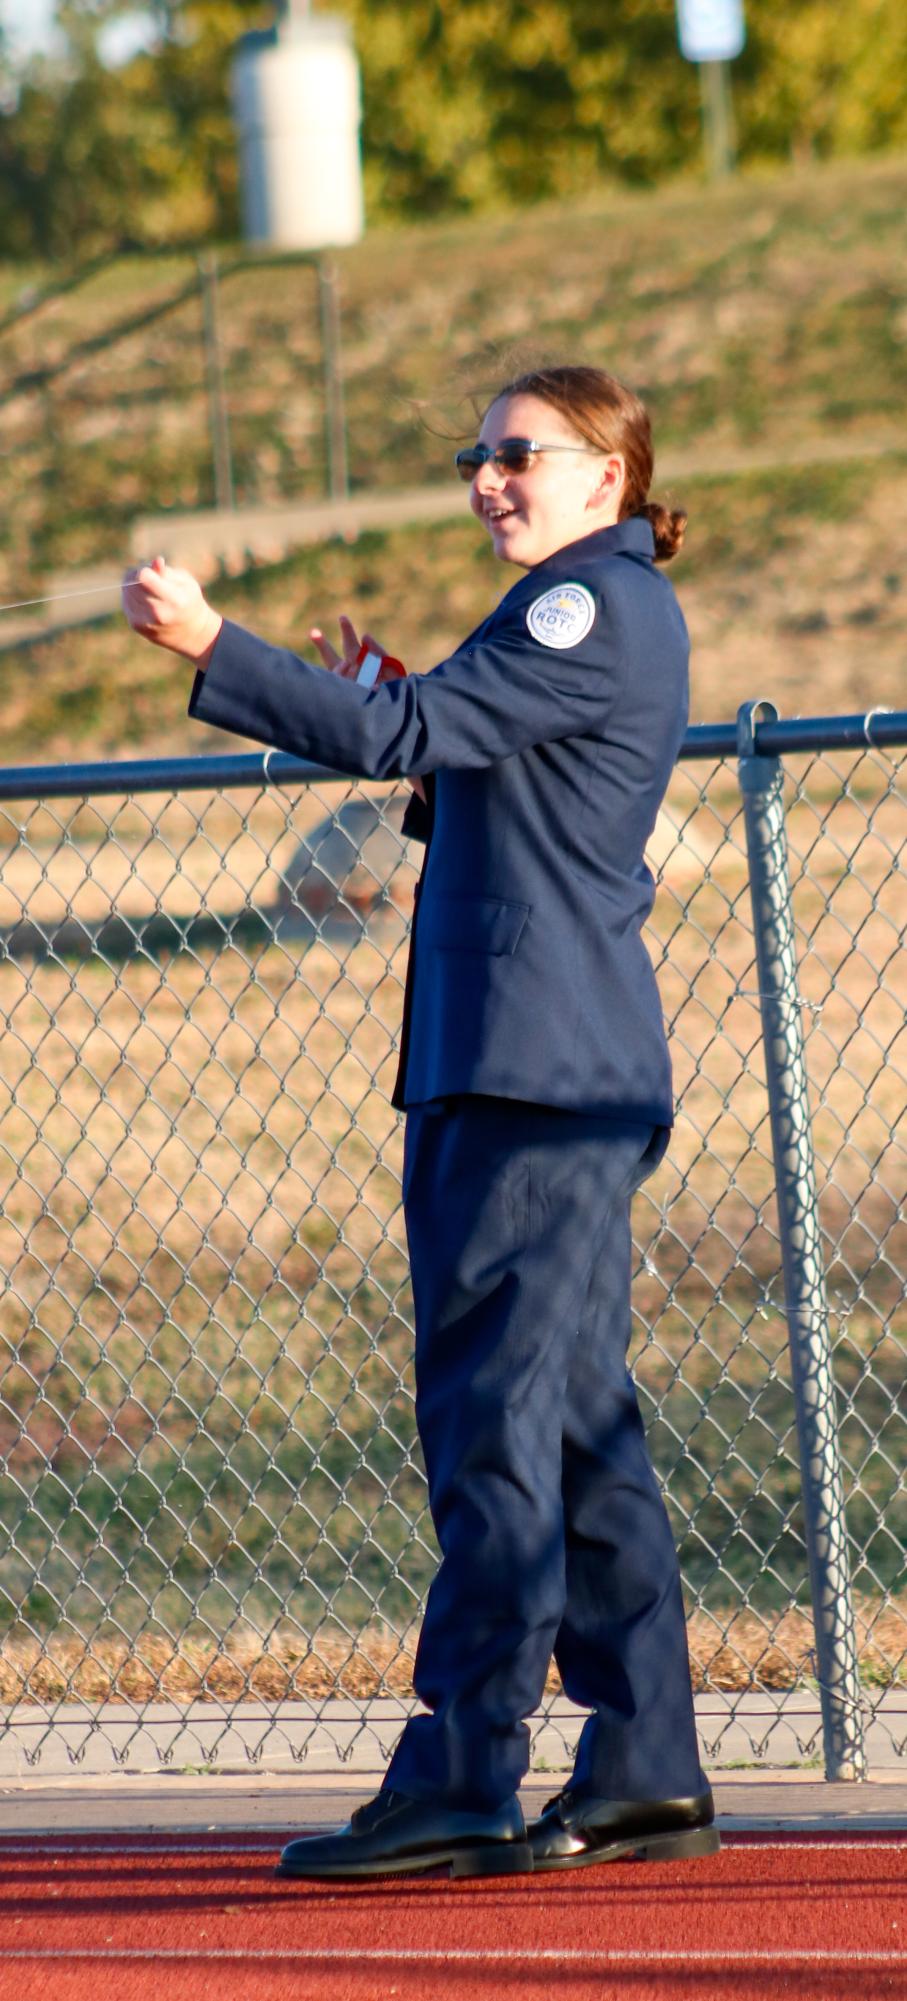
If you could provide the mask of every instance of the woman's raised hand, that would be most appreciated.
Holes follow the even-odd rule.
[[[132,629],[151,642],[186,657],[197,667],[206,667],[224,620],[207,604],[197,579],[188,571],[168,565],[164,557],[158,555],[151,564],[136,566],[126,571],[122,585],[122,602],[124,613]]]

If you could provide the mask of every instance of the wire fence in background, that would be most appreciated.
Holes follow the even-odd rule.
[[[0,589],[4,598],[26,596],[23,579],[109,560],[122,550],[124,520],[138,513],[137,458],[142,460],[141,510],[220,508],[344,496],[348,483],[348,450],[343,398],[338,272],[333,258],[323,254],[242,251],[219,261],[214,253],[142,259],[144,298],[136,310],[134,262],[101,259],[61,286],[26,301],[0,323],[0,415],[5,506],[0,524]]]
[[[390,1107],[415,865],[400,831],[403,795],[260,754],[0,775],[0,1014],[4,1035],[0,1099],[0,1751],[34,1763],[344,1758],[368,1742],[384,1755],[409,1707],[412,1650],[435,1552],[413,1415],[411,1302],[400,1199],[402,1125]],[[840,1776],[860,1775],[866,1724],[902,1751],[907,1730],[907,1603],[903,1593],[907,1196],[903,715],[785,724],[744,711],[739,726],[691,729],[650,852],[661,883],[649,934],[671,1033],[679,1111],[669,1158],[636,1199],[633,1361],[650,1439],[680,1547],[706,1759],[819,1760]],[[553,1679],[535,1733],[536,1758],[567,1759],[576,1722]]]

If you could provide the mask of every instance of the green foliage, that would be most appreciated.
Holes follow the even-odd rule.
[[[510,209],[542,199],[572,197],[604,182],[651,186],[701,165],[698,76],[678,52],[673,0],[412,0],[322,0],[326,10],[343,12],[353,25],[364,83],[363,149],[369,210],[373,220]],[[0,129],[0,253],[65,257],[117,241],[156,244],[235,235],[237,225],[236,149],[228,98],[230,52],[241,34],[274,18],[270,0],[157,0],[161,44],[112,72],[98,58],[98,37],[109,23],[134,11],[129,0],[60,0],[57,14],[68,44],[64,59],[33,65]],[[735,111],[742,162],[861,154],[907,144],[907,13],[902,0],[855,0],[843,11],[831,0],[747,0],[748,42],[734,69]]]
[[[803,0],[794,8],[787,0],[748,0],[749,42],[739,65],[739,108],[745,156],[802,159],[860,154],[907,145],[907,11],[900,0],[854,0],[844,9],[822,0]]]
[[[17,108],[0,123],[0,243],[7,255],[70,259],[76,246],[81,257],[107,245],[150,245],[199,239],[235,228],[237,168],[227,80],[231,48],[242,33],[262,18],[261,0],[181,0],[160,10],[165,31],[159,48],[111,71],[99,58],[99,36],[110,23],[135,11],[125,0],[62,0],[56,15],[67,44],[63,56],[32,65],[19,89]]]
[[[575,196],[603,177],[648,185],[688,163],[698,146],[698,102],[695,76],[678,55],[672,0],[569,0],[510,0],[505,8],[485,0],[464,0],[453,10],[436,0],[342,0],[342,10],[351,18],[366,80],[364,150],[371,202],[394,213],[507,208],[544,197]]]

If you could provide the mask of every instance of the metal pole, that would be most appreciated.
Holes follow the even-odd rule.
[[[214,479],[215,506],[222,510],[234,510],[235,504],[229,420],[225,390],[223,358],[219,327],[217,259],[214,251],[198,257],[199,282],[202,299],[205,360]]]
[[[834,1385],[796,959],[780,758],[757,754],[754,731],[757,714],[766,709],[777,720],[772,704],[746,703],[738,712],[739,773],[743,800],[787,1314],[827,1779],[860,1780],[865,1774],[859,1671],[854,1627]]]
[[[322,342],[327,478],[327,491],[330,498],[345,498],[349,490],[347,440],[341,360],[341,330],[337,268],[330,260],[318,257],[317,264]]]
[[[726,178],[731,172],[735,163],[735,136],[729,72],[729,64],[723,60],[703,60],[699,64],[704,139],[706,156],[710,177],[715,180]]]

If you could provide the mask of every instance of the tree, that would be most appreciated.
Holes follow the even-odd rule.
[[[160,44],[114,71],[103,65],[98,42],[109,23],[136,11],[126,0],[64,0],[56,14],[65,39],[62,55],[33,63],[18,84],[16,105],[0,123],[0,245],[6,254],[70,259],[75,245],[82,256],[108,245],[153,245],[236,233],[237,206],[235,142],[228,100],[228,72],[231,49],[243,31],[271,17],[264,0],[158,0]]]
[[[345,13],[354,30],[364,83],[363,149],[370,216],[389,219],[507,209],[548,197],[570,197],[608,181],[651,186],[690,167],[700,159],[698,82],[677,49],[674,0],[347,0],[322,0],[327,10]],[[150,0],[159,25],[159,46],[111,72],[99,56],[99,38],[108,24],[134,10],[134,0],[60,0],[66,52],[55,64],[34,64],[15,97],[6,74],[8,114],[0,119],[0,250],[67,258],[118,242],[154,244],[234,235],[238,226],[236,140],[229,106],[228,79],[232,50],[243,31],[271,24],[274,10],[267,0]],[[740,153],[743,161],[875,151],[907,143],[907,13],[902,0],[852,0],[843,14],[836,0],[747,0],[748,43],[733,73]]]
[[[785,0],[748,0],[749,40],[740,64],[739,99],[744,156],[772,159],[845,156],[903,147],[907,142],[907,10],[900,0],[851,0],[845,9],[822,0],[803,0],[794,8]]]
[[[673,0],[512,0],[459,0],[455,9],[435,0],[340,0],[340,8],[353,22],[365,80],[364,155],[372,204],[397,213],[504,208],[550,196],[578,194],[604,179],[651,185],[687,163],[698,144],[698,98],[695,79],[677,53]]]

